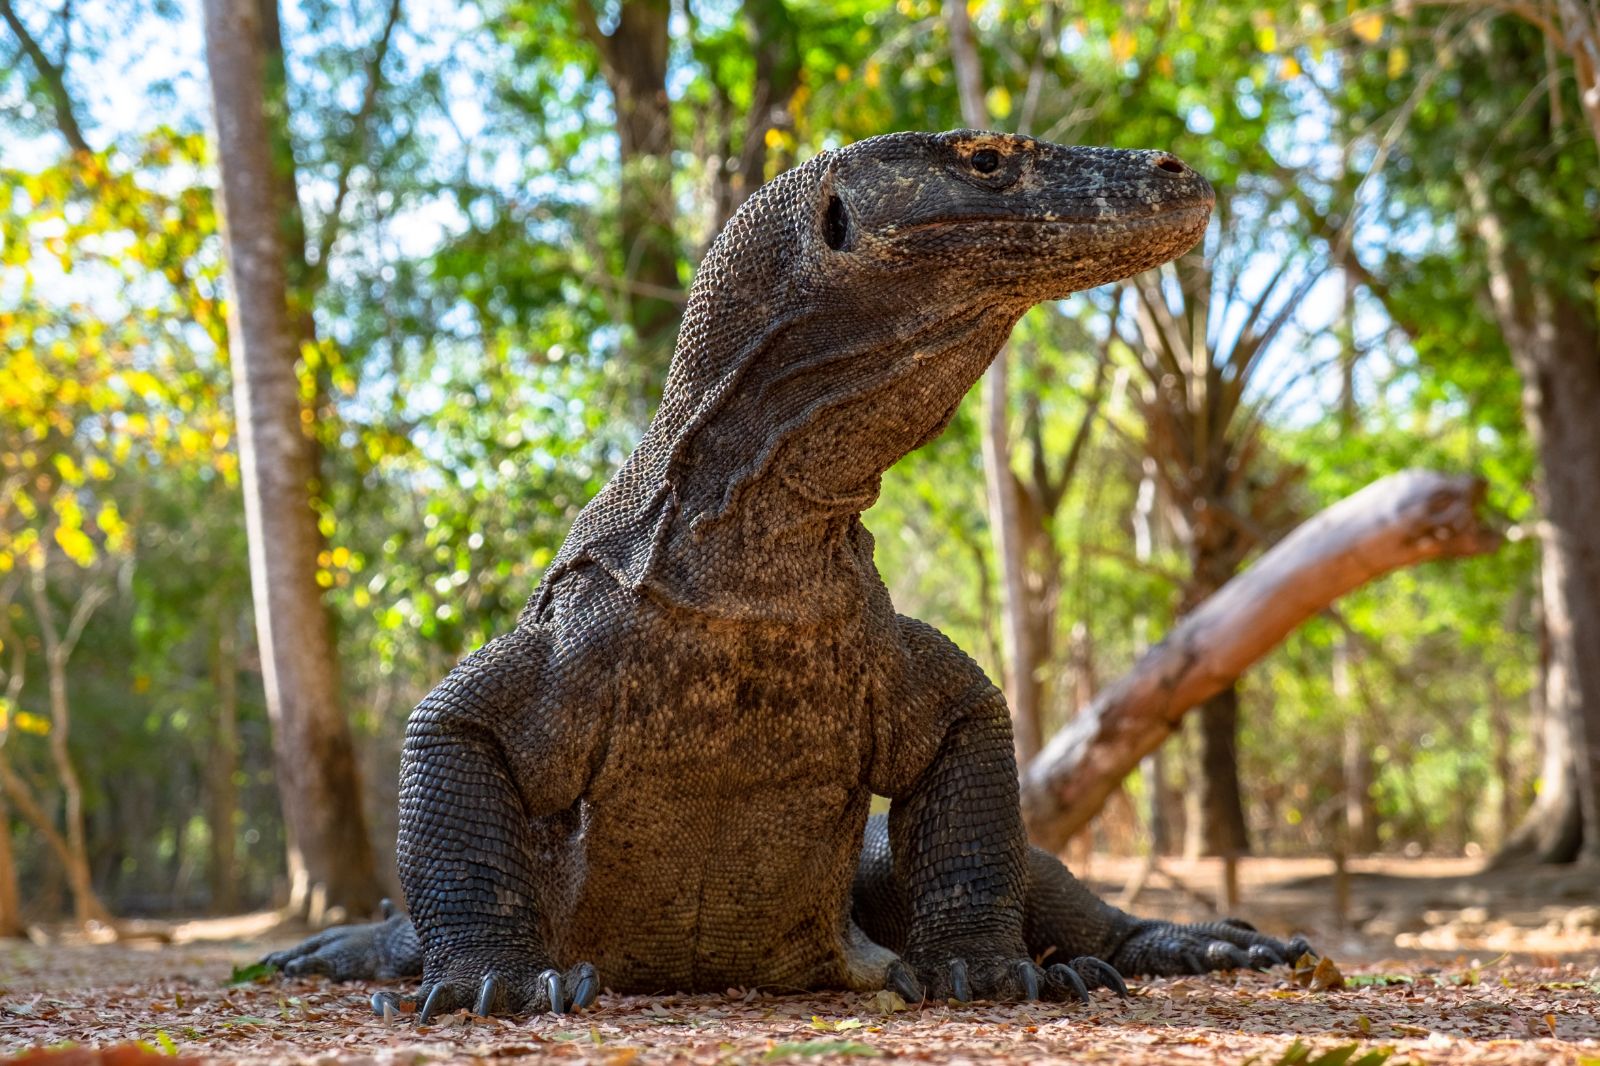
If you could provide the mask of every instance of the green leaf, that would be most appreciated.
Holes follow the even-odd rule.
[[[871,1045],[853,1041],[813,1040],[812,1041],[779,1043],[773,1046],[763,1057],[764,1062],[793,1056],[806,1057],[816,1057],[828,1055],[871,1057],[881,1057],[884,1053]]]
[[[225,983],[230,986],[251,983],[263,982],[274,974],[274,968],[265,963],[259,962],[243,967],[235,966],[229,978]]]

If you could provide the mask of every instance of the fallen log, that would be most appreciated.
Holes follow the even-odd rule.
[[[1121,679],[1109,687],[1055,735],[1022,774],[1023,812],[1032,841],[1050,850],[1060,850],[1071,836],[1086,826],[1128,773],[1178,727],[1184,714],[1230,684],[1299,626],[1344,594],[1395,569],[1434,559],[1476,556],[1496,550],[1503,538],[1479,513],[1486,486],[1480,478],[1410,469],[1379,480],[1307,520],[1185,617]]]

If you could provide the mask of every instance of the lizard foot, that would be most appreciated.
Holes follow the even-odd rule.
[[[417,975],[422,971],[421,948],[409,919],[402,915],[395,915],[382,922],[334,927],[320,932],[290,948],[267,955],[260,961],[289,977],[322,975],[338,981],[385,979]]]
[[[914,966],[898,959],[888,966],[886,985],[909,1003],[952,1000],[963,1003],[978,1000],[1006,1002],[1048,1001],[1058,1002],[1076,998],[1088,1003],[1090,989],[1109,988],[1126,997],[1128,991],[1119,973],[1107,963],[1089,957],[1077,958],[1069,964],[1058,963],[1045,968],[1026,958],[1001,958],[973,959],[954,957],[939,962]]]
[[[415,1001],[417,1022],[427,1026],[437,1016],[466,1008],[483,1017],[496,1015],[519,1016],[543,1013],[572,1013],[593,1005],[600,989],[594,966],[586,962],[571,967],[564,974],[553,968],[535,970],[524,965],[490,965],[455,969],[453,974],[437,980],[426,980]],[[384,1017],[399,1009],[400,1001],[389,993],[379,992],[371,998],[374,1013]]]
[[[1174,976],[1244,968],[1264,970],[1276,965],[1289,964],[1311,949],[1303,938],[1281,941],[1258,932],[1246,922],[1229,920],[1190,925],[1156,921],[1142,922],[1110,958],[1120,973],[1131,975]]]

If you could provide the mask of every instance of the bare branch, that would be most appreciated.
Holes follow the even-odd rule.
[[[353,171],[360,159],[382,84],[382,67],[390,47],[394,31],[401,17],[402,0],[391,0],[382,30],[369,55],[365,67],[365,85],[361,102],[353,118],[353,141],[338,173],[333,201],[323,221],[317,242],[317,256],[308,276],[308,289],[313,292],[326,280],[329,259],[341,225],[342,209],[348,194]]]
[[[1396,568],[1431,559],[1469,556],[1495,550],[1502,538],[1479,514],[1486,486],[1479,479],[1408,470],[1378,481],[1306,522],[1185,617],[1116,684],[1101,691],[1093,705],[1057,734],[1024,772],[1023,812],[1035,842],[1056,849],[1090,820],[1128,772],[1175,729],[1186,712],[1232,682],[1295,629],[1341,595]]]
[[[40,45],[14,11],[11,0],[0,0],[0,15],[9,27],[45,85],[51,97],[56,125],[74,153],[93,154],[93,150],[84,137],[81,126],[77,119],[74,106],[65,84],[65,70],[47,57]]]

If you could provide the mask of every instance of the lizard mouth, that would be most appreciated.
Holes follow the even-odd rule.
[[[957,227],[989,227],[1014,226],[1073,228],[1090,225],[1114,226],[1124,230],[1163,228],[1181,229],[1208,221],[1214,203],[1208,200],[1138,205],[1145,210],[1118,214],[1118,208],[1110,207],[1099,213],[1089,212],[1062,214],[1047,213],[1040,215],[985,217],[977,216],[935,218],[896,228],[885,233],[885,237],[898,237],[930,229]]]

